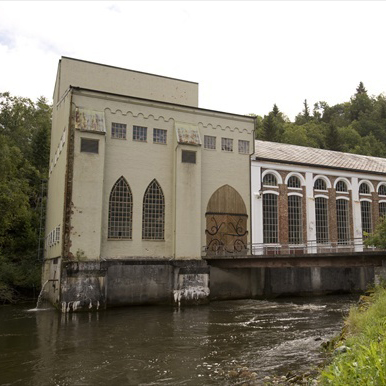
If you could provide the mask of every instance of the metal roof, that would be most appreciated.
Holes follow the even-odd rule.
[[[252,159],[269,161],[283,163],[313,166],[346,170],[373,172],[374,173],[386,173],[386,159],[384,158],[361,155],[314,148],[287,144],[278,143],[266,141],[255,140],[255,152]]]

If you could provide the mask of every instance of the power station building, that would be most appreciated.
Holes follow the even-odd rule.
[[[118,305],[178,301],[205,301],[209,294],[209,269],[201,258],[203,250],[215,253],[245,253],[251,241],[250,214],[250,157],[254,152],[254,118],[198,108],[198,83],[190,82],[63,57],[59,62],[53,100],[53,117],[47,203],[45,258],[43,282],[48,284],[45,291],[51,302],[66,311],[87,308],[94,309]]]

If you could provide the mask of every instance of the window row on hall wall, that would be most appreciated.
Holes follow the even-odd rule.
[[[113,240],[131,240],[133,227],[133,196],[129,185],[124,177],[120,177],[116,182],[112,188],[109,199],[108,226],[108,239]],[[144,193],[142,204],[142,240],[164,240],[165,222],[165,198],[161,187],[155,178],[148,186]]]
[[[290,188],[296,188],[301,189],[305,184],[305,180],[301,173],[288,173],[284,181],[280,174],[275,171],[268,170],[263,173],[263,178],[262,183],[263,187],[268,187],[279,188],[279,184],[283,184]],[[319,191],[328,192],[328,189],[334,188],[337,193],[349,194],[352,189],[349,179],[341,177],[337,177],[334,182],[333,187],[329,178],[325,176],[320,176],[318,175],[314,177],[314,191]],[[380,196],[384,196],[386,200],[386,181],[376,183],[376,187],[370,180],[360,180],[359,183],[358,193],[371,196],[375,191]]]
[[[111,138],[114,139],[125,140],[129,138],[133,141],[142,142],[152,142],[155,144],[162,144],[166,145],[169,141],[168,136],[168,130],[163,128],[150,128],[143,126],[133,125],[131,133],[128,132],[128,128],[126,124],[113,122],[111,124]],[[204,135],[203,148],[209,150],[217,150],[219,145],[222,152],[236,152],[235,145],[237,145],[237,151],[241,154],[249,154],[250,150],[250,141],[246,140],[238,140],[237,142],[232,138],[223,137],[219,138],[215,136]]]
[[[305,193],[305,179],[301,173],[286,173],[285,178],[276,171],[268,170],[262,173],[263,242],[267,244],[301,244],[307,241],[314,241],[318,243],[328,243],[332,241],[342,244],[347,244],[352,238],[354,232],[352,228],[353,220],[351,193],[351,184],[348,179],[339,177],[335,179],[334,184],[327,177],[318,175],[314,177],[313,184],[315,231],[315,240],[307,240],[307,235],[305,229],[307,205],[303,197],[303,187]],[[362,233],[372,233],[374,222],[380,217],[386,215],[386,182],[377,183],[376,192],[373,184],[367,180],[359,180],[358,196],[360,201]],[[335,198],[335,202],[329,202],[331,197]],[[331,194],[331,189],[335,189],[335,195]]]

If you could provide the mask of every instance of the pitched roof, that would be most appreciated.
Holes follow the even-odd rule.
[[[357,171],[363,171],[375,173],[386,173],[386,158],[381,158],[361,155],[314,148],[272,142],[257,140],[255,142],[255,152],[251,159],[271,161],[282,163],[310,165],[314,166]]]

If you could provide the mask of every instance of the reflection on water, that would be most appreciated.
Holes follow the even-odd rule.
[[[284,375],[290,370],[304,370],[322,360],[320,349],[321,340],[328,340],[340,330],[343,315],[357,298],[348,296],[332,296],[316,298],[301,298],[272,301],[247,300],[218,302],[205,306],[177,309],[166,307],[137,307],[114,309],[99,313],[61,314],[54,311],[27,312],[28,307],[0,306],[0,385],[133,385],[183,385],[238,384],[229,375],[235,368],[246,367],[260,379],[268,375]]]

